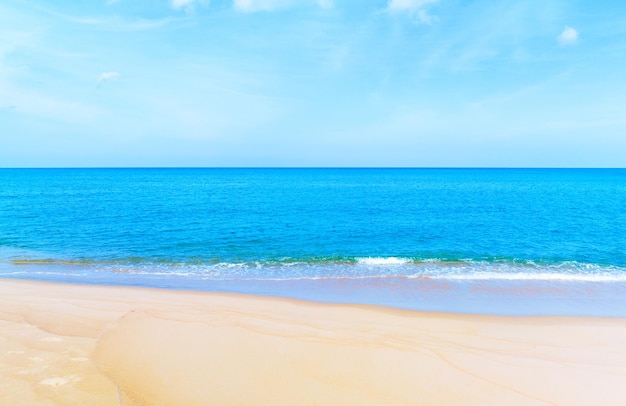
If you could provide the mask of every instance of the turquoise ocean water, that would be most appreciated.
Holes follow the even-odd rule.
[[[411,309],[504,314],[556,314],[626,316],[626,169],[565,169],[0,169],[0,277],[71,282],[256,293],[325,301],[379,304]]]

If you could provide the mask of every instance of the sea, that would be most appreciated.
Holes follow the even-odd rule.
[[[538,169],[232,168],[105,168],[99,169],[0,169],[0,278],[106,285],[118,285],[276,296],[324,302],[375,305],[425,311],[509,315],[542,315],[626,317],[626,169]]]

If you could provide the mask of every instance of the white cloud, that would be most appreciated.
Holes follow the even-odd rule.
[[[291,5],[292,2],[288,0],[234,0],[234,8],[240,11],[244,12],[267,11]]]
[[[438,21],[438,17],[430,15],[426,10],[422,9],[419,9],[414,16],[415,17],[417,22],[425,24],[430,25],[433,23]]]
[[[394,13],[405,12],[409,13],[416,23],[421,24],[427,24],[429,25],[438,20],[437,17],[433,16],[426,11],[424,7],[430,4],[436,3],[440,0],[389,0],[387,8],[388,11]]]
[[[388,11],[417,11],[424,6],[433,3],[435,3],[439,0],[389,0],[388,5]]]
[[[334,0],[317,0],[318,5],[322,8],[333,8],[334,6]]]
[[[115,79],[119,77],[119,73],[114,71],[110,71],[112,72],[104,72],[99,75],[97,81],[98,84],[100,84],[107,81]]]
[[[294,6],[303,5],[305,6],[315,4],[322,8],[330,8],[334,7],[334,0],[234,0],[233,4],[235,9],[242,12],[270,11]]]
[[[195,1],[193,0],[171,0],[171,6],[175,9],[180,9],[184,7],[189,7]]]
[[[575,29],[568,26],[565,27],[565,28],[557,38],[559,44],[564,45],[572,45],[576,43],[578,39],[578,33]]]
[[[174,9],[179,10],[183,9],[186,11],[193,11],[195,4],[197,3],[205,5],[208,3],[208,0],[170,0],[170,4]]]

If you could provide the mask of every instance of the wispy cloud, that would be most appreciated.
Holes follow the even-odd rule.
[[[272,11],[291,7],[316,5],[322,8],[330,8],[334,7],[334,0],[234,0],[233,6],[237,11],[245,12]]]
[[[69,23],[92,27],[93,29],[97,29],[105,31],[126,31],[130,32],[157,29],[177,21],[185,21],[186,18],[180,17],[176,18],[168,17],[157,19],[148,19],[142,18],[128,19],[117,17],[105,17],[77,16],[61,13],[47,8],[39,7],[38,9],[44,13],[52,17],[57,18]]]
[[[567,26],[566,26],[559,36],[557,38],[559,44],[564,45],[572,45],[576,43],[578,39],[578,32],[574,28]]]
[[[98,76],[97,80],[97,84],[100,85],[105,82],[116,79],[120,76],[118,72],[112,71],[108,72],[103,72]]]
[[[234,0],[234,9],[244,12],[267,11],[288,6],[290,5],[291,1],[287,0]]]
[[[433,23],[438,21],[438,17],[434,16],[433,16],[423,9],[419,9],[414,15],[414,19],[415,17],[417,22],[425,24],[430,25]]]
[[[334,0],[317,0],[318,5],[323,8],[333,8],[334,6]]]
[[[572,129],[591,128],[605,127],[616,126],[621,126],[626,124],[626,119],[622,116],[610,116],[608,117],[601,117],[597,119],[587,120],[568,120],[556,121],[548,123],[551,128],[558,129],[564,129],[568,130]]]
[[[431,3],[435,3],[439,0],[389,0],[388,7],[389,11],[412,11],[417,10],[426,5]]]
[[[208,0],[170,0],[170,4],[174,9],[179,10],[192,11],[197,3],[204,4],[208,3]]]
[[[416,23],[425,24],[429,25],[438,20],[437,17],[431,15],[425,8],[426,5],[437,3],[439,0],[389,0],[387,7],[387,11],[394,13],[406,12],[409,13]]]
[[[2,89],[2,96],[11,101],[5,107],[7,110],[14,111],[20,114],[30,115],[52,119],[59,122],[72,123],[85,123],[96,118],[101,115],[101,110],[97,107],[85,101],[67,99],[61,95],[49,93],[40,89],[31,89],[4,81],[0,77],[0,89]]]

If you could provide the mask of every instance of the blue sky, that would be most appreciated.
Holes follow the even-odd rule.
[[[180,0],[22,1],[4,0],[0,6],[0,166],[369,166],[626,167],[626,1],[530,1],[390,0]]]

